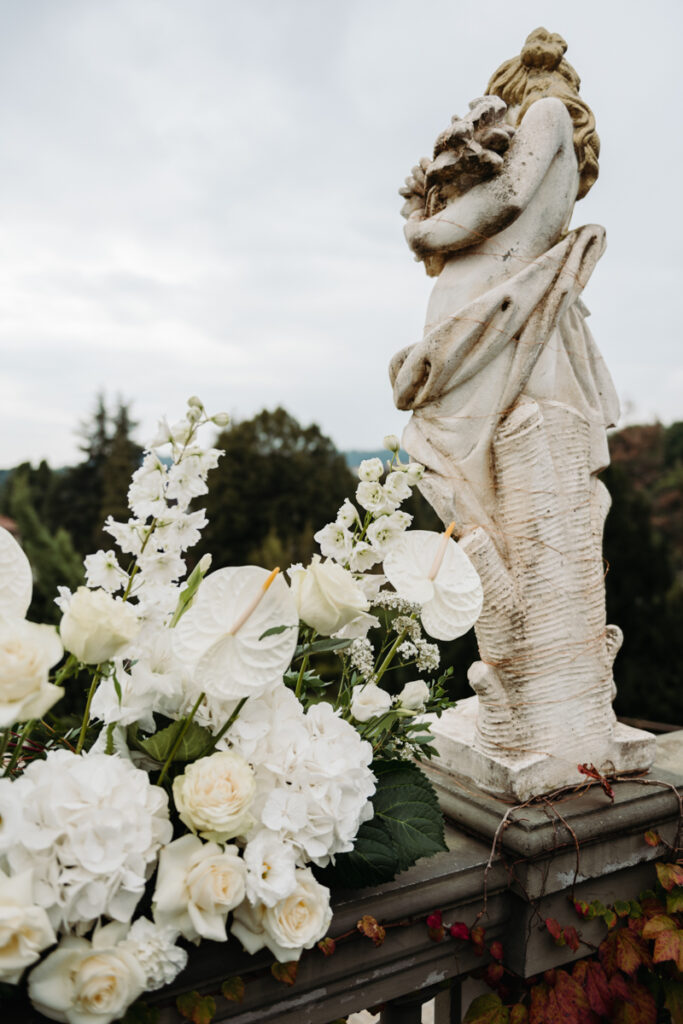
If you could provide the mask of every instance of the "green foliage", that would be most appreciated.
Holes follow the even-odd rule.
[[[240,1003],[243,1001],[245,993],[245,983],[241,977],[236,976],[224,981],[221,987],[221,991],[224,998],[231,1002]]]
[[[216,1006],[214,998],[210,995],[202,996],[197,992],[193,991],[194,992],[181,994],[176,1000],[176,1006],[181,1016],[195,1024],[211,1024],[216,1012]]]
[[[205,504],[209,520],[199,553],[211,552],[214,556],[213,568],[247,563],[263,565],[268,568],[308,560],[315,549],[312,533],[333,518],[345,497],[353,493],[356,483],[342,455],[337,453],[332,442],[314,425],[303,427],[281,407],[271,411],[264,410],[252,419],[235,424],[221,434],[215,444],[227,453],[213,472],[211,488]]]
[[[429,856],[446,849],[443,828],[443,820],[432,785],[415,764],[407,761],[379,761],[372,764],[377,778],[377,789],[373,798],[374,816],[372,820],[363,824],[357,836],[353,851],[337,856],[335,865],[318,872],[324,884],[339,887],[359,887],[380,884],[393,879],[398,872],[407,869],[421,857]]]
[[[148,1006],[143,1002],[135,1002],[130,1006],[121,1020],[121,1024],[158,1024],[160,1014],[157,1008]]]
[[[193,721],[188,722],[184,717],[160,730],[146,739],[140,739],[129,731],[129,741],[133,743],[136,748],[141,750],[160,763],[164,763],[171,753],[181,733],[185,730],[179,745],[175,751],[172,760],[176,762],[186,762],[193,761],[201,757],[205,751],[211,748],[214,739],[213,734]]]

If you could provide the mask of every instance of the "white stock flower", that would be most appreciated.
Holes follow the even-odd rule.
[[[410,711],[419,712],[423,711],[426,703],[429,698],[430,692],[428,685],[422,680],[417,679],[406,683],[396,699],[398,704],[405,709]]]
[[[230,844],[224,849],[214,842],[204,843],[194,835],[185,835],[169,844],[161,851],[155,892],[153,898],[154,919],[159,924],[171,927],[191,941],[205,938],[220,942],[227,940],[226,927],[228,913],[244,900],[246,888],[246,868],[236,846]]]
[[[130,508],[138,519],[143,520],[163,514],[166,508],[165,491],[167,476],[167,468],[154,452],[148,452],[145,456],[141,465],[133,474],[131,484],[128,491],[128,500]]]
[[[28,993],[33,1006],[50,1019],[71,1024],[108,1024],[121,1018],[127,1009],[144,991],[144,973],[132,955],[119,940],[126,929],[115,922],[95,931],[92,940],[70,936],[62,940],[58,948],[32,971],[28,980]]]
[[[332,561],[321,561],[319,556],[314,556],[309,568],[291,567],[289,571],[292,589],[299,617],[319,633],[328,636],[339,630],[362,612],[368,611],[369,603],[349,571]]]
[[[175,778],[173,784],[173,797],[181,819],[190,829],[207,839],[222,842],[247,833],[253,822],[250,811],[255,789],[254,773],[247,761],[238,754],[230,751],[217,751],[188,765],[183,773]]]
[[[391,707],[392,699],[388,693],[374,683],[367,683],[353,687],[350,709],[352,715],[358,722],[366,722],[370,719],[384,714]]]
[[[380,516],[371,523],[367,531],[367,537],[375,551],[383,557],[395,542],[409,526],[413,517],[407,513],[397,511],[389,514]]]
[[[49,669],[63,656],[62,645],[54,627],[38,624],[21,619],[0,619],[0,727],[7,727],[15,723],[42,717],[63,694],[63,689],[48,682]]]
[[[188,959],[188,952],[176,944],[177,932],[174,928],[160,925],[145,918],[139,918],[132,925],[121,947],[130,953],[142,970],[145,976],[144,988],[146,992],[157,990],[171,983],[186,966]]]
[[[390,434],[385,436],[383,440],[383,446],[390,451],[397,452],[400,448],[400,441],[398,437],[394,434]]]
[[[356,498],[361,507],[369,511],[375,516],[395,511],[400,501],[392,498],[387,492],[381,483],[369,481],[359,483],[356,492]]]
[[[381,555],[372,545],[365,541],[357,541],[354,546],[348,561],[350,570],[354,572],[364,572],[371,568],[381,560]]]
[[[154,536],[159,545],[172,549],[183,551],[197,544],[201,536],[200,531],[209,523],[203,508],[193,512],[185,511],[173,505],[164,512],[162,518],[158,521]]]
[[[244,851],[244,859],[247,870],[246,882],[248,899],[253,903],[260,902],[266,906],[274,906],[277,902],[291,894],[296,886],[295,870],[297,857],[297,850],[291,842],[282,839],[279,834],[263,827],[248,842]]]
[[[309,949],[326,934],[332,917],[329,890],[316,881],[310,869],[299,868],[296,872],[296,886],[292,893],[271,907],[265,907],[262,918],[265,943],[279,961],[284,962],[298,960],[304,949]]]
[[[376,457],[371,459],[363,460],[360,464],[358,471],[359,480],[365,482],[374,482],[379,481],[384,471],[384,466],[382,460]]]
[[[126,523],[115,521],[111,515],[106,518],[103,529],[113,538],[122,552],[136,556],[140,553],[142,546],[150,531],[150,527],[139,521],[130,518]]]
[[[330,523],[314,534],[315,541],[319,544],[321,552],[324,557],[330,557],[340,562],[347,561],[353,545],[353,536],[347,528],[338,523]]]
[[[139,625],[134,607],[100,590],[91,590],[80,586],[73,595],[60,623],[60,635],[65,648],[85,664],[95,664],[109,660],[118,654],[133,640],[139,629]]]
[[[148,774],[120,757],[97,753],[80,756],[62,749],[49,751],[45,760],[33,761],[12,785],[22,803],[22,815],[5,855],[12,873],[33,869],[36,902],[47,910],[53,927],[86,931],[98,917],[105,915],[122,922],[130,920],[156,862],[158,848],[171,838],[172,830],[168,817],[168,801],[164,789],[151,785]]]
[[[384,484],[385,495],[392,501],[400,503],[409,497],[411,493],[411,489],[410,484],[404,472],[394,470],[388,474]]]
[[[357,509],[347,497],[338,511],[336,519],[337,524],[346,528],[350,528],[359,522],[359,515]]]
[[[39,959],[41,952],[57,941],[55,934],[45,910],[34,903],[32,875],[31,870],[9,877],[0,869],[0,981],[12,984],[17,984],[25,968]]]
[[[424,466],[420,463],[411,461],[406,467],[405,472],[408,482],[412,486],[414,486],[423,478],[425,470]]]
[[[85,557],[84,564],[88,588],[100,588],[109,593],[114,593],[122,587],[128,580],[128,574],[120,567],[114,550],[98,551]]]
[[[91,719],[98,719],[108,725],[113,722],[125,727],[137,722],[147,732],[154,732],[156,728],[153,713],[157,711],[172,718],[183,706],[185,695],[185,681],[181,666],[173,657],[169,649],[168,629],[148,638],[144,651],[127,672],[120,663],[116,664],[116,679],[113,675],[102,679],[92,700],[90,715]]]

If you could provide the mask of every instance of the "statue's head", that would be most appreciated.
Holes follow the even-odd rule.
[[[567,45],[562,36],[537,27],[527,38],[520,55],[502,64],[489,81],[486,92],[501,97],[509,107],[519,108],[517,121],[519,122],[533,102],[544,97],[553,96],[559,98],[566,106],[574,126],[574,143],[580,178],[577,199],[585,196],[598,177],[598,159],[600,144],[591,110],[579,95],[580,78],[574,69],[564,58]]]

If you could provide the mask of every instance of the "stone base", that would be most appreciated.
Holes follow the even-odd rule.
[[[524,802],[536,796],[543,796],[561,788],[579,785],[584,777],[576,770],[579,763],[592,763],[604,775],[649,769],[657,751],[653,734],[618,723],[610,737],[596,750],[594,745],[581,747],[574,751],[563,747],[554,757],[546,754],[493,755],[475,750],[475,737],[479,698],[475,696],[458,703],[457,707],[448,710],[438,719],[430,719],[430,727],[439,756],[433,763],[443,771],[499,797]]]

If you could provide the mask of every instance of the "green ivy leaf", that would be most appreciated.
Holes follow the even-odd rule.
[[[298,968],[298,962],[294,961],[282,963],[277,961],[271,965],[271,972],[274,978],[288,986],[294,985],[297,976]]]
[[[137,739],[136,746],[161,764],[165,762],[185,724],[185,718],[175,722],[144,740]],[[174,757],[173,761],[187,762],[195,760],[211,745],[213,738],[211,732],[192,721],[189,725]]]
[[[503,1004],[499,996],[492,993],[488,993],[475,999],[470,1006],[463,1020],[463,1024],[509,1024],[509,1010]]]
[[[659,882],[666,891],[670,892],[674,887],[683,886],[683,865],[670,863],[658,863],[655,865]]]
[[[202,997],[198,992],[194,991],[190,993],[184,993],[176,998],[176,1007],[181,1015],[194,1024],[210,1024],[216,1012],[216,1007],[215,1000],[209,995]]]
[[[231,1002],[240,1003],[243,1001],[245,993],[245,983],[241,977],[236,976],[224,981],[221,987],[221,991],[225,999]]]

